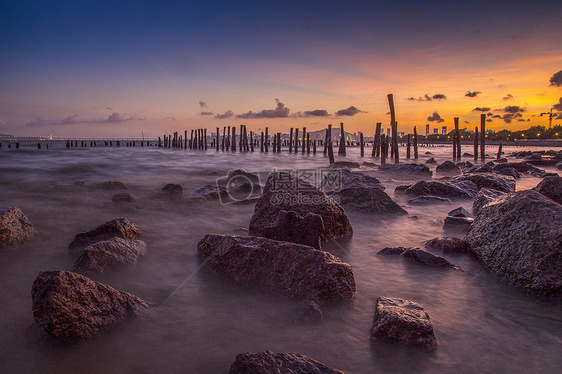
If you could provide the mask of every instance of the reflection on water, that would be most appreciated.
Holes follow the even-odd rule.
[[[393,195],[394,187],[419,178],[396,174],[381,174],[372,167],[360,169],[380,178],[388,193],[409,212],[409,216],[392,218],[348,212],[355,232],[350,240],[327,243],[324,248],[353,266],[358,290],[352,302],[344,305],[322,305],[324,317],[320,324],[304,325],[293,322],[303,302],[234,285],[206,269],[196,272],[201,263],[196,254],[196,244],[207,233],[246,235],[253,204],[220,205],[218,201],[195,202],[186,200],[180,203],[152,199],[153,195],[167,183],[182,184],[185,195],[226,175],[229,170],[242,168],[260,174],[262,185],[272,169],[313,168],[326,166],[328,160],[320,153],[316,155],[202,152],[138,147],[67,149],[52,144],[48,150],[0,150],[0,206],[19,206],[39,230],[40,238],[25,246],[0,251],[0,372],[154,372],[225,373],[237,354],[248,351],[298,352],[350,373],[444,372],[556,372],[561,364],[562,308],[536,302],[495,278],[480,264],[468,256],[445,256],[461,270],[440,271],[410,264],[392,256],[375,255],[385,246],[422,246],[425,240],[444,235],[441,223],[449,210],[461,206],[470,211],[472,201],[459,199],[451,205],[409,206],[405,196]],[[61,345],[33,325],[30,290],[39,270],[70,270],[76,258],[65,249],[76,233],[123,215],[140,226],[150,253],[132,268],[114,272],[95,279],[141,297],[154,305],[147,313],[96,339],[70,346]],[[376,298],[380,296],[407,298],[420,303],[430,313],[440,348],[434,353],[370,344],[368,331],[372,320]],[[87,187],[92,184],[111,180],[125,183],[136,200],[134,204],[113,204],[110,197],[117,192]],[[434,156],[440,163],[448,157],[451,148],[421,148],[419,164]],[[518,181],[518,189],[532,188],[541,180],[527,176]],[[361,161],[358,149],[349,149],[346,160]]]

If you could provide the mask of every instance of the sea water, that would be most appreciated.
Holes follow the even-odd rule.
[[[536,301],[495,276],[474,258],[463,255],[442,255],[460,268],[456,270],[442,270],[410,264],[398,257],[375,255],[387,246],[421,247],[429,239],[452,234],[442,228],[447,212],[459,206],[471,211],[472,200],[454,200],[452,205],[411,206],[407,196],[394,195],[394,187],[421,179],[439,178],[432,163],[433,177],[382,173],[376,167],[362,166],[359,170],[380,179],[388,194],[409,212],[408,216],[391,217],[347,212],[354,230],[352,239],[329,242],[323,247],[353,267],[358,291],[351,302],[340,305],[322,304],[323,318],[320,323],[308,324],[294,322],[303,307],[302,301],[238,285],[201,266],[195,247],[207,233],[246,235],[254,203],[221,204],[221,200],[193,201],[186,197],[203,184],[214,184],[231,170],[240,169],[259,174],[262,185],[272,170],[315,170],[329,165],[324,154],[253,153],[180,150],[151,147],[93,147],[65,149],[64,142],[52,142],[41,150],[29,142],[16,149],[0,148],[0,208],[18,206],[35,226],[40,235],[30,243],[0,251],[0,373],[35,372],[58,373],[226,373],[238,353],[264,351],[301,353],[347,373],[484,373],[513,372],[526,373],[555,373],[562,367],[562,307]],[[153,304],[147,312],[96,338],[71,345],[60,344],[35,325],[31,309],[31,285],[41,270],[71,270],[77,256],[66,248],[76,234],[118,217],[126,217],[139,226],[149,253],[134,266],[109,272],[93,279],[138,296]],[[410,299],[422,305],[429,314],[440,346],[433,352],[369,343],[369,332],[377,298],[382,296]],[[128,204],[111,202],[115,191],[91,187],[104,181],[121,181],[136,201]],[[420,147],[419,164],[433,157],[440,163],[450,158],[451,147]],[[184,187],[184,199],[179,202],[153,198],[169,182]],[[378,158],[360,157],[358,148],[348,148],[348,155],[336,160],[381,162]],[[532,188],[542,180],[527,174],[517,181],[517,190]],[[504,148],[505,153],[539,148]],[[488,154],[495,155],[497,147],[488,147]]]

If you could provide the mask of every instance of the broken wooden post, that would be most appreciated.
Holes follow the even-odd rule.
[[[452,137],[453,155],[453,161],[454,163],[457,159],[457,145],[456,136],[457,136],[455,132],[453,132]]]
[[[387,140],[384,134],[381,134],[380,139],[381,143],[380,148],[381,166],[382,165],[386,164],[386,148]]]
[[[231,147],[231,151],[236,151],[236,126],[232,126],[232,138]]]
[[[407,137],[407,147],[406,158],[409,159],[410,159],[411,151],[411,145],[410,138],[410,134],[408,134]]]
[[[376,122],[376,128],[374,136],[373,147],[372,156],[374,157],[378,157],[380,156],[381,136],[381,127],[382,123],[378,122],[377,124]]]
[[[308,133],[307,136],[307,154],[310,154],[311,140],[310,133]]]
[[[341,133],[339,145],[338,155],[346,155],[346,139],[344,129],[344,124],[342,121],[340,124]]]
[[[299,142],[298,144],[299,134],[299,130],[300,129],[296,128],[295,133],[295,154],[298,154],[298,146]]]
[[[502,150],[502,143],[500,140],[498,152],[497,154],[497,158],[495,159],[499,160],[501,158]]]
[[[306,127],[303,127],[303,131],[302,140],[303,138],[302,145],[302,154],[306,153],[305,152],[305,149],[307,136]]]
[[[317,141],[316,139],[314,140],[313,141],[313,152],[314,156],[316,154],[317,144],[316,145]]]
[[[331,124],[330,124],[328,128],[328,153],[329,161],[330,165],[334,164],[335,160],[334,161],[333,145],[331,129],[332,131]]]
[[[204,129],[204,133],[203,137],[204,143],[204,148],[205,150],[209,149],[206,147],[208,147],[207,142],[207,131],[208,130]]]
[[[480,146],[480,150],[481,162],[484,163],[485,161],[485,139],[486,135],[485,126],[486,118],[486,114],[481,114],[481,131],[480,135],[481,137]]]
[[[263,153],[264,151],[264,133],[262,130],[261,134],[260,151],[261,152]]]
[[[266,154],[268,152],[269,144],[268,127],[266,127],[265,130],[265,150]]]
[[[331,133],[331,124],[329,124],[327,129],[325,131],[325,135],[324,146],[323,153],[325,157],[327,154],[329,138],[329,133]]]
[[[474,142],[474,161],[476,162],[478,159],[478,152],[479,134],[478,128],[476,125],[475,129]]]
[[[361,157],[364,157],[364,137],[362,132],[360,132],[360,153]]]
[[[289,153],[292,153],[292,149],[293,135],[293,129],[291,126],[290,130],[289,145]]]
[[[388,94],[387,96],[389,104],[391,116],[391,123],[392,139],[393,157],[394,155],[395,164],[399,164],[398,136],[397,125],[396,121],[395,110],[394,105],[393,94]]]
[[[219,151],[219,145],[220,135],[220,131],[219,127],[216,127],[216,141],[215,148],[216,146],[216,151]]]
[[[413,142],[414,152],[414,158],[417,159],[418,159],[418,145],[417,130],[415,125],[414,128]]]
[[[461,139],[459,127],[459,117],[454,117],[455,130],[456,140],[456,144],[457,152],[456,159],[459,161],[461,161]]]

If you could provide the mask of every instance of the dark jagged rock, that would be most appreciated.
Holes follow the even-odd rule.
[[[465,238],[474,254],[497,275],[538,298],[551,299],[562,299],[562,206],[534,190],[526,190],[512,193],[499,198],[492,204],[485,205],[479,211]]]
[[[428,151],[427,151],[423,154],[429,155],[433,155],[434,154]]]
[[[456,166],[458,166],[464,172],[469,169],[475,166],[469,161],[463,161],[456,164]]]
[[[451,263],[447,260],[442,257],[434,255],[421,249],[417,248],[409,248],[401,247],[391,248],[387,247],[378,252],[377,254],[386,255],[399,255],[411,262],[432,267],[441,268],[455,268],[456,266]]]
[[[462,239],[454,237],[443,237],[441,238],[435,238],[428,241],[425,245],[426,249],[438,250],[444,253],[461,254],[468,253],[469,249],[468,244]]]
[[[418,346],[433,350],[437,348],[437,342],[428,313],[418,304],[412,301],[408,300],[394,298],[380,297],[377,300],[373,321],[370,331],[370,340],[376,342],[380,341],[410,346]]]
[[[361,164],[364,166],[374,167],[378,167],[378,165],[377,164],[372,162],[365,161]]]
[[[526,173],[531,171],[534,167],[525,162],[509,162],[505,163],[496,164],[492,167],[493,172],[498,172],[504,169],[508,168],[512,168],[516,170],[521,173]]]
[[[513,177],[515,179],[519,179],[521,178],[521,174],[516,170],[513,168],[505,168],[498,171],[497,174],[499,174]]]
[[[424,163],[429,164],[434,164],[438,162],[436,161],[433,157],[429,159]]]
[[[299,315],[298,314],[297,321],[307,323],[318,322],[322,320],[323,315],[321,310],[319,306],[316,302],[312,301],[308,301]]]
[[[470,191],[461,188],[448,182],[433,181],[427,182],[422,180],[408,186],[405,190],[402,189],[400,190],[407,194],[422,195],[429,195],[443,197],[468,198],[472,198],[473,196]]]
[[[206,235],[198,244],[198,254],[210,267],[223,276],[243,285],[257,287],[279,294],[316,301],[343,301],[351,299],[356,291],[352,267],[338,258],[326,252],[320,251],[308,246],[274,240],[260,237],[220,235]]]
[[[466,230],[472,223],[475,217],[464,209],[465,208],[460,207],[448,213],[448,214],[444,221],[444,229],[449,230]]]
[[[464,181],[468,180],[472,182],[477,186],[478,190],[485,188],[489,188],[508,193],[514,191],[516,185],[515,181],[511,178],[491,173],[471,173],[469,174],[464,174],[460,176],[454,177],[450,180],[450,183],[454,183],[460,181]]]
[[[499,158],[501,159],[497,159],[496,162],[497,163],[506,163],[508,162],[507,158]]]
[[[205,184],[191,193],[191,198],[197,200],[203,200],[219,198],[220,196],[224,196],[229,193],[226,188],[222,186],[220,186],[209,184]]]
[[[97,183],[92,185],[91,187],[95,189],[112,190],[112,191],[119,190],[129,190],[129,189],[124,183],[117,181],[105,181],[107,182]]]
[[[383,190],[376,188],[355,187],[353,188],[348,188],[335,192],[331,196],[348,209],[364,213],[381,214],[389,214],[408,215],[407,211],[395,202]]]
[[[280,210],[294,211],[303,216],[310,212],[318,214],[322,217],[324,228],[321,241],[325,241],[332,238],[349,237],[352,233],[351,224],[344,210],[335,200],[305,181],[294,177],[289,173],[275,172],[270,175],[267,181],[262,194],[256,203],[253,215],[250,220],[249,229],[250,235],[261,235],[263,228],[274,224],[278,217]]]
[[[436,169],[437,172],[456,173],[460,174],[461,172],[461,167],[457,166],[457,165],[450,161],[445,161],[445,162],[437,166]]]
[[[129,265],[136,263],[139,258],[146,255],[146,245],[142,240],[131,239],[114,238],[97,242],[85,248],[76,262],[73,269],[74,272],[87,275],[103,273],[106,269]]]
[[[0,248],[3,248],[26,242],[37,236],[38,234],[32,224],[19,208],[15,207],[11,207],[0,211]]]
[[[562,204],[562,177],[556,176],[547,176],[533,189],[538,192],[550,198],[560,204]]]
[[[490,173],[493,171],[493,167],[487,164],[483,165],[479,165],[481,166],[476,165],[470,168],[465,171],[467,173]]]
[[[33,302],[32,310],[35,321],[47,332],[63,342],[70,343],[92,337],[121,323],[126,319],[139,313],[149,306],[146,302],[135,296],[106,286],[81,275],[65,271],[41,271],[34,282],[31,293]]]
[[[400,172],[416,174],[421,174],[429,176],[433,175],[431,170],[425,165],[421,164],[412,163],[410,164],[388,164],[380,165],[379,170],[389,172]]]
[[[457,187],[465,191],[471,196],[475,196],[478,192],[478,188],[475,183],[469,180],[459,180],[453,179],[446,182]]]
[[[304,355],[292,353],[274,353],[269,351],[254,353],[245,353],[237,356],[234,363],[230,366],[229,374],[292,374],[345,374],[345,373],[327,366],[315,360]]]
[[[291,211],[280,210],[277,221],[273,225],[264,227],[262,229],[259,236],[262,236],[271,239],[301,244],[313,247],[317,249],[321,249],[320,238],[324,230],[323,220],[320,215],[308,212],[304,217],[300,216],[297,212]]]
[[[463,208],[461,207],[458,208],[453,210],[448,213],[448,216],[455,217],[461,217],[474,218],[474,216]]]
[[[117,203],[126,203],[135,202],[135,200],[131,194],[127,193],[120,193],[112,196],[112,202]]]
[[[175,184],[166,184],[155,196],[155,197],[160,199],[175,200],[180,200],[183,196],[183,188],[181,185]]]
[[[137,226],[126,218],[119,218],[107,222],[88,231],[77,234],[72,242],[68,246],[69,250],[80,250],[92,244],[102,240],[107,240],[116,237],[127,239],[137,239],[141,237],[141,231]]]
[[[450,199],[441,197],[428,195],[423,195],[425,196],[420,196],[415,198],[408,201],[408,204],[413,205],[424,205],[445,204],[452,204],[452,201]]]
[[[555,166],[557,169],[562,170],[562,161],[557,163],[556,162]]]
[[[485,205],[490,202],[500,197],[505,195],[505,193],[500,191],[495,190],[486,188],[482,188],[478,193],[475,198],[473,204],[473,215],[477,215],[479,210]]]
[[[361,172],[355,171],[351,171],[347,169],[341,169],[339,170],[331,171],[325,175],[321,183],[320,189],[326,193],[339,190],[358,187],[371,188],[377,188],[381,190],[385,189],[379,179]]]
[[[360,164],[358,162],[344,161],[336,161],[330,166],[333,168],[360,168]]]
[[[376,254],[381,255],[402,255],[405,251],[409,249],[410,248],[402,247],[385,247]]]

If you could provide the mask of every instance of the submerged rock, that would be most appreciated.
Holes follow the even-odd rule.
[[[127,239],[137,239],[141,237],[141,231],[137,226],[126,218],[119,218],[107,222],[88,231],[77,234],[68,247],[69,250],[80,250],[92,244],[102,240],[107,240],[116,237]]]
[[[333,168],[360,168],[360,164],[358,162],[344,161],[336,161],[330,166]]]
[[[274,353],[269,351],[254,353],[245,353],[237,356],[234,363],[230,366],[229,374],[272,374],[276,373],[281,374],[345,374],[345,373],[327,366],[315,360],[304,355],[292,353]]]
[[[395,202],[392,199],[387,193],[378,188],[355,187],[343,189],[332,194],[339,203],[349,209],[359,212],[377,214],[391,214],[406,215],[409,213]]]
[[[433,157],[429,159],[424,163],[429,164],[434,164],[438,162],[436,161]]]
[[[515,191],[516,183],[512,178],[507,177],[492,173],[471,173],[465,174],[452,178],[450,182],[463,181],[470,181],[476,185],[478,189],[486,188],[493,189],[507,193]]]
[[[497,275],[518,287],[530,293],[533,297],[548,299],[562,299],[562,206],[552,200],[533,190],[526,190],[505,195],[482,207],[479,211],[465,238],[474,254]]]
[[[183,188],[181,185],[175,184],[166,184],[155,196],[156,198],[168,200],[180,200],[183,196]]]
[[[413,248],[397,247],[393,248],[387,247],[378,252],[377,254],[386,255],[399,255],[411,262],[432,267],[443,268],[456,268],[456,266],[447,260],[442,257],[434,255],[418,248]]]
[[[337,170],[331,171],[325,175],[321,183],[320,189],[326,193],[344,189],[360,187],[369,188],[377,188],[381,190],[385,189],[380,180],[375,177],[366,174],[358,171],[351,171],[347,169]]]
[[[37,236],[38,234],[32,224],[19,208],[15,207],[11,207],[0,211],[0,248],[3,248],[26,242]]]
[[[112,196],[112,202],[117,203],[124,203],[135,202],[135,200],[131,194],[127,193],[119,193],[121,194],[116,194]]]
[[[498,191],[491,189],[486,188],[482,188],[478,193],[475,198],[473,204],[473,215],[477,215],[479,210],[485,205],[491,202],[500,197],[505,195],[505,192]]]
[[[260,236],[265,227],[275,224],[280,210],[294,211],[303,216],[310,212],[321,215],[324,226],[324,231],[321,237],[322,242],[330,239],[351,236],[352,232],[351,224],[343,208],[335,200],[305,181],[294,177],[289,173],[281,172],[273,172],[267,181],[262,194],[256,203],[253,216],[251,217],[249,227],[250,235]]]
[[[380,165],[379,169],[380,171],[395,172],[401,172],[417,174],[422,174],[430,176],[432,175],[432,171],[425,165],[421,164],[412,163],[410,164],[386,164]]]
[[[313,301],[308,301],[305,305],[301,312],[297,317],[297,321],[303,322],[305,323],[318,322],[322,320],[323,315],[319,305]]]
[[[89,186],[89,189],[98,189],[112,191],[125,190],[129,190],[129,188],[123,183],[119,181],[107,181],[105,182],[95,183]],[[74,185],[80,185],[77,183],[84,183],[82,182],[75,182]]]
[[[448,182],[433,181],[427,182],[422,180],[413,184],[398,188],[395,190],[401,191],[407,194],[422,195],[427,195],[450,198],[471,198],[474,196],[471,191],[467,190]]]
[[[272,292],[309,300],[334,301],[343,301],[351,299],[356,291],[352,267],[329,253],[317,250],[311,247],[292,243],[278,241],[260,237],[251,237],[224,235],[207,235],[198,243],[198,254],[213,269],[225,277],[246,286],[255,286]]]
[[[468,253],[469,249],[468,244],[462,239],[454,237],[443,237],[441,238],[435,238],[428,241],[425,245],[426,249],[438,250],[444,253],[461,254]]]
[[[547,176],[533,189],[538,192],[550,198],[560,204],[562,204],[562,177],[556,176]]]
[[[218,198],[227,194],[228,194],[226,187],[209,184],[205,184],[191,193],[191,198],[197,200],[202,200]]]
[[[450,161],[446,161],[436,167],[436,171],[439,172],[456,173],[460,174],[461,172],[461,167],[457,166],[457,165]]]
[[[271,239],[301,244],[313,247],[320,250],[321,246],[320,238],[324,230],[323,220],[321,216],[317,214],[308,212],[304,217],[300,216],[297,212],[291,211],[280,210],[277,221],[273,225],[269,226],[263,227],[258,236],[262,236]]]
[[[31,293],[33,302],[32,310],[35,321],[47,332],[63,342],[70,343],[92,337],[121,323],[126,319],[139,313],[148,307],[147,303],[134,295],[111,288],[81,275],[65,271],[41,271],[34,282]]]
[[[139,258],[145,256],[147,251],[146,245],[143,241],[132,239],[113,238],[111,239],[97,242],[85,248],[76,262],[72,271],[86,275],[102,273],[107,269],[136,263]]]
[[[423,195],[425,196],[420,196],[415,198],[408,201],[408,204],[413,205],[424,205],[445,204],[452,204],[452,201],[450,199],[442,197],[427,195]]]
[[[466,230],[471,225],[474,220],[474,216],[461,207],[456,209],[448,213],[448,214],[444,221],[444,229],[462,230]]]
[[[370,340],[376,342],[380,341],[411,346],[419,346],[433,350],[437,348],[437,342],[428,313],[418,304],[412,301],[408,300],[393,298],[381,297],[377,299],[376,308],[370,332]]]

